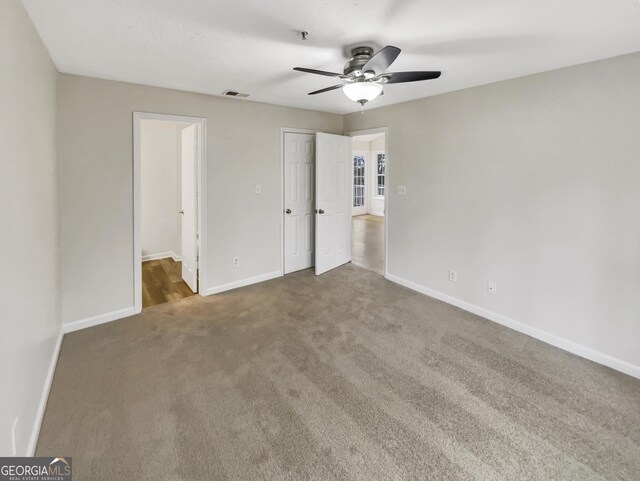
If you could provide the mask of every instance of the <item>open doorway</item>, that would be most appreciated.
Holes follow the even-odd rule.
[[[281,132],[282,140],[282,174],[283,180],[282,229],[283,275],[313,267],[317,276],[351,261],[351,177],[349,173],[351,168],[351,139],[347,136],[296,129],[283,128]]]
[[[198,293],[202,284],[202,272],[198,265],[202,259],[202,186],[204,150],[204,119],[136,113],[134,117],[134,230],[135,294],[136,313],[147,307],[187,298]]]
[[[352,263],[385,276],[385,202],[387,182],[387,159],[386,134],[383,130],[362,135],[352,134],[353,185],[352,230]]]
[[[382,127],[364,131],[352,132],[344,136],[290,128],[281,128],[282,154],[282,272],[286,275],[313,266],[317,276],[350,261],[386,277],[386,248],[387,228],[385,216],[387,210],[388,128]]]

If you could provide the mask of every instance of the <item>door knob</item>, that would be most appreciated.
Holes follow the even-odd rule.
[[[318,213],[320,214],[324,214],[325,212],[323,209],[319,209]]]
[[[290,214],[292,213],[291,209],[289,209],[287,208],[285,212],[286,214]]]
[[[183,215],[184,215],[184,210],[180,210],[179,213]]]

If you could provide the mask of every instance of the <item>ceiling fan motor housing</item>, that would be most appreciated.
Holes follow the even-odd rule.
[[[373,47],[359,46],[351,49],[351,57],[345,65],[343,74],[321,70],[299,67],[294,67],[294,70],[324,76],[339,78],[342,82],[338,84],[311,92],[307,95],[314,95],[340,89],[349,99],[362,105],[376,98],[384,93],[382,84],[414,82],[439,78],[442,72],[435,71],[386,72],[387,70],[400,54],[401,49],[395,46],[387,45],[374,55]]]
[[[352,49],[352,56],[345,65],[344,70],[344,74],[348,75],[352,73],[359,75],[363,66],[370,60],[373,55],[373,50],[371,47],[361,46]]]

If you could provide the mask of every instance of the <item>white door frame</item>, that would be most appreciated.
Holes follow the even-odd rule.
[[[350,132],[343,134],[352,137],[380,133],[385,133],[385,152],[386,157],[385,174],[385,185],[384,208],[384,249],[383,272],[383,277],[388,278],[387,264],[388,254],[388,230],[389,208],[389,196],[390,192],[389,177],[390,166],[389,145],[390,141],[389,136],[389,131],[388,127],[380,127]]]
[[[314,135],[320,131],[307,129],[290,128],[282,127],[280,131],[281,160],[280,164],[281,194],[280,198],[281,202],[280,209],[280,226],[281,246],[280,250],[281,260],[281,275],[284,275],[285,271],[285,224],[284,220],[285,210],[285,144],[284,146],[285,133],[311,134]],[[315,167],[315,159],[314,161],[314,169]],[[315,170],[314,172],[314,179],[315,177]]]
[[[141,125],[143,120],[169,121],[195,124],[199,126],[197,172],[198,182],[198,226],[197,231],[198,239],[198,289],[201,294],[207,287],[206,237],[207,232],[206,223],[206,193],[207,179],[206,170],[207,148],[207,120],[203,118],[142,112],[133,112],[133,233],[134,311],[139,314],[142,310],[142,261],[141,238]]]

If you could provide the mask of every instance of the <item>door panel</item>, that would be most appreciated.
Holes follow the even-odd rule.
[[[314,221],[313,217],[314,201],[315,145],[315,135],[309,134],[285,133],[284,138],[285,167],[284,194],[285,257],[284,274],[290,273],[313,266],[314,260]]]
[[[181,195],[182,205],[181,209],[182,217],[181,227],[182,247],[182,278],[193,292],[198,292],[197,277],[197,199],[196,181],[197,131],[198,126],[192,125],[182,130],[181,174]]]
[[[351,153],[351,141],[350,137],[317,133],[316,138],[316,152],[317,170],[316,181],[318,196],[316,203],[316,262],[315,271],[317,275],[351,261],[351,206],[352,202]]]

